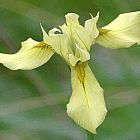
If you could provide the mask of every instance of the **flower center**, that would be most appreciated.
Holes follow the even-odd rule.
[[[38,43],[35,47],[34,45],[34,48],[39,48],[44,49],[45,47],[49,48],[47,47],[51,46],[46,43],[42,41],[43,42]]]
[[[99,34],[101,35],[105,34],[111,30],[109,30],[101,28],[99,28]]]
[[[85,67],[87,63],[78,63],[75,67],[75,71],[76,69],[78,78],[82,84],[84,83],[85,73]]]

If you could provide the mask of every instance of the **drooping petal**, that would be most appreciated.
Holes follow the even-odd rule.
[[[71,96],[69,104],[67,106],[67,112],[70,117],[77,123],[82,127],[87,130],[93,133],[96,133],[96,129],[103,121],[107,112],[105,105],[104,99],[103,92],[102,88],[101,88],[93,74],[87,63],[83,63],[78,65],[74,68],[71,68],[71,73],[72,91],[72,96]]]
[[[106,26],[103,27],[99,29],[100,34],[97,38],[96,42],[105,47],[113,49],[122,48],[127,48],[135,44],[136,43],[140,44],[140,11],[136,12],[134,12],[122,14],[119,15],[116,19]]]
[[[22,69],[23,70],[28,70],[36,68],[42,65],[48,61],[53,54],[54,53],[49,47],[46,43],[42,42],[38,42],[33,40],[33,39],[30,38],[23,42],[22,43],[22,47],[17,53],[13,54],[6,54],[0,53],[0,63],[1,63],[5,66],[12,70]]]

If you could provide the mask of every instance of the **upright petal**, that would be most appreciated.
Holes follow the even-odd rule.
[[[120,14],[116,19],[106,26],[103,27],[99,29],[100,34],[97,38],[96,42],[105,47],[114,49],[121,48],[127,48],[131,46],[136,43],[140,44],[140,11],[136,11],[138,12],[134,12],[128,13]]]
[[[46,40],[50,39],[49,38],[48,34],[46,32],[43,27],[41,23],[40,22],[40,26],[42,31],[43,37],[43,41],[46,42]],[[48,42],[47,43],[48,45]]]
[[[22,69],[23,70],[28,70],[36,68],[42,65],[48,61],[53,54],[54,53],[49,47],[46,43],[42,42],[38,42],[33,40],[33,39],[30,38],[23,42],[22,43],[22,47],[17,53],[13,54],[6,54],[0,53],[0,63],[1,63],[5,66],[12,70]]]
[[[53,29],[49,31],[49,36],[47,40],[46,38],[46,42],[51,45],[53,50],[58,54],[65,60],[66,60],[67,63],[68,57],[69,47],[68,40],[67,36],[63,34],[56,34],[55,32],[60,30],[56,28],[53,28]]]
[[[95,39],[99,34],[99,32],[97,28],[97,22],[99,17],[99,13],[97,13],[96,17],[94,17],[91,15],[92,18],[88,20],[85,21],[85,29],[87,33],[88,33],[90,38],[91,38],[92,42],[93,45],[95,40]]]
[[[89,51],[91,46],[91,45],[95,43],[95,39],[98,35],[99,33],[97,28],[96,25],[99,15],[98,13],[94,19],[93,17],[85,22],[85,26],[80,25],[78,19],[79,17],[80,16],[74,13],[70,13],[65,16],[66,18],[66,24],[64,24],[60,27],[62,30],[62,32],[68,36],[70,41],[74,43],[72,44],[78,44],[80,47],[81,48]]]
[[[79,15],[78,15],[74,13],[67,13],[69,14],[65,15],[67,25],[73,25],[78,24],[79,26],[79,20],[78,22]]]
[[[87,63],[81,63],[83,64],[78,64],[75,68],[71,68],[71,73],[72,91],[72,96],[71,96],[69,104],[67,106],[67,112],[70,117],[77,123],[82,127],[87,130],[93,133],[96,133],[96,128],[102,123],[105,118],[107,112],[104,99],[103,92],[102,88],[101,88],[92,72]]]

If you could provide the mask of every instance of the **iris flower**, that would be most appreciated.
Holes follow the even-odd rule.
[[[47,34],[41,25],[43,36],[43,42],[38,42],[30,38],[25,41],[21,43],[21,49],[17,53],[13,54],[6,54],[0,53],[0,63],[12,70],[16,70],[20,69],[25,70],[30,70],[38,67],[42,65],[48,61],[54,53],[56,53],[61,56],[68,65],[70,67],[71,73],[72,95],[68,104],[67,105],[67,112],[68,116],[72,118],[75,122],[85,129],[95,134],[96,132],[96,128],[104,121],[107,111],[104,99],[103,90],[100,86],[89,66],[88,62],[90,59],[90,49],[92,45],[96,43],[96,42],[105,47],[114,49],[121,48],[127,48],[131,46],[136,43],[140,44],[140,12],[132,12],[119,15],[115,20],[106,26],[99,28],[95,27],[99,17],[98,13],[96,17],[91,16],[91,18],[85,21],[85,25],[83,26],[79,24],[78,15],[74,13],[69,13],[65,16],[67,21],[63,25],[58,28],[54,28]]]

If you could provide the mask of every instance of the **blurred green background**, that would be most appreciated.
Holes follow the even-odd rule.
[[[71,94],[70,73],[68,68],[59,56],[55,54],[48,63],[32,71],[11,71],[0,64],[0,140],[84,140],[86,136],[85,131],[75,124],[66,114],[66,105],[69,101]],[[106,119],[102,125],[97,129],[98,135],[94,136],[96,140],[140,140],[140,59],[140,46],[134,46],[128,49],[110,50],[97,45],[91,50],[91,59],[90,64],[101,86],[104,88],[106,101],[108,112]],[[62,0],[0,0],[0,52],[7,53],[12,53],[17,51],[20,47],[20,43],[30,37],[41,42],[42,38],[42,35],[39,23],[41,22],[46,31],[54,27],[62,24],[65,20],[64,15],[71,11],[79,14],[81,23],[88,19],[90,13],[95,16],[98,11],[100,11],[100,18],[98,24],[99,27],[108,23],[114,19],[121,13],[140,10],[140,0]]]

